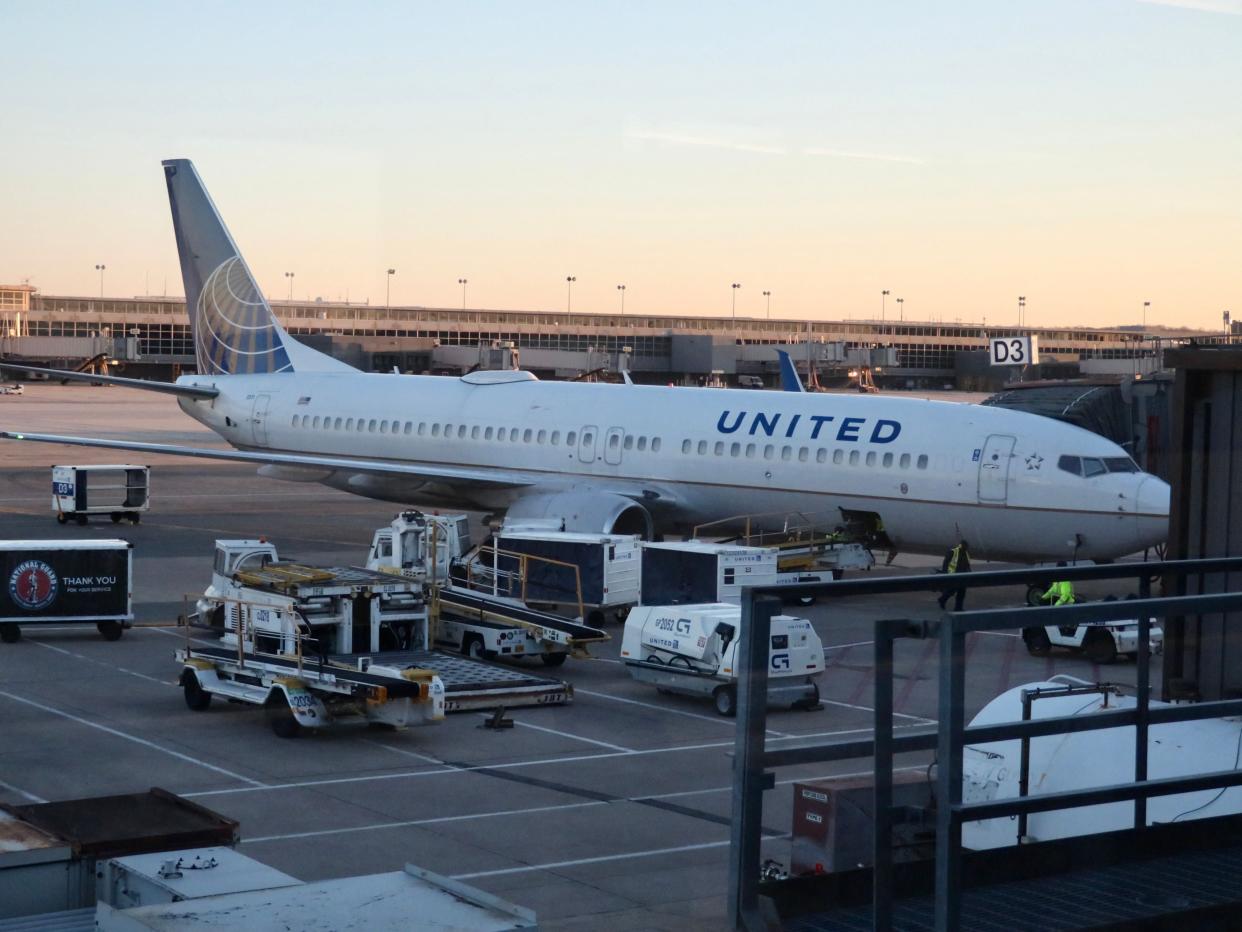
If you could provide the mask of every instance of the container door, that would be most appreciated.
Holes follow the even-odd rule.
[[[621,464],[624,433],[624,429],[619,427],[609,428],[605,436],[603,454],[605,462],[611,465],[617,465]]]
[[[993,435],[988,437],[980,457],[978,484],[978,498],[981,503],[1005,503],[1007,499],[1007,489],[1013,450],[1017,438],[1004,435]]]
[[[578,453],[580,461],[584,463],[592,463],[596,458],[596,447],[598,431],[596,426],[591,425],[582,427],[579,434]]]
[[[268,444],[267,422],[270,394],[262,393],[255,396],[252,409],[252,421],[253,441],[260,446],[264,446]]]

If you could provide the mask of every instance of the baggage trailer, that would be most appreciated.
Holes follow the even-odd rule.
[[[440,589],[438,594],[439,620],[435,627],[437,644],[459,648],[467,657],[512,659],[538,656],[546,666],[560,666],[570,654],[587,657],[586,645],[610,640],[610,636],[602,630],[578,623],[556,614],[532,609],[516,600],[479,593],[454,586]]]
[[[71,541],[49,540],[20,540],[0,541],[0,642],[14,643],[20,640],[23,626],[55,624],[94,624],[107,641],[116,641],[132,623],[132,543],[117,539]]]
[[[141,513],[149,510],[149,467],[137,465],[60,465],[52,467],[52,510],[56,513],[57,521],[63,525],[73,518],[81,525],[87,524],[89,515],[109,515],[114,524],[126,519],[133,524],[139,523]]]
[[[634,680],[651,684],[661,691],[693,696],[711,697],[719,714],[730,717],[736,713],[737,693],[736,657],[741,623],[741,607],[724,603],[635,607],[627,619],[620,657]],[[808,620],[784,615],[772,617],[768,675],[768,703],[813,709],[819,702],[819,689],[813,679],[823,672],[825,664],[822,643]]]
[[[470,566],[522,577],[522,591],[503,593],[526,603],[578,608],[578,590],[585,610],[584,621],[594,627],[601,627],[610,616],[619,623],[639,600],[641,561],[640,540],[637,535],[600,534],[529,530],[508,530],[503,527],[493,537],[494,551],[490,557],[481,554]],[[533,562],[522,560],[519,555],[540,559]]]
[[[643,542],[642,547],[642,584],[641,603],[649,605],[659,605],[739,601],[742,586],[790,586],[838,579],[846,568],[869,567],[871,563],[870,553],[858,545],[833,551],[849,565],[819,563],[818,556],[801,551],[793,552],[773,546],[754,546],[698,540],[680,542]],[[809,605],[814,601],[813,595],[796,599],[800,604]]]

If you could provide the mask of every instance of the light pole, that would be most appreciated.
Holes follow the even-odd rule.
[[[623,317],[625,313],[625,298],[626,284],[618,284],[616,287],[620,296],[620,312]]]
[[[1026,300],[1025,296],[1018,296],[1018,323],[1019,327],[1023,326],[1024,320],[1024,311]]]
[[[767,319],[770,319],[770,304],[771,290],[764,290],[761,294],[765,297],[766,303],[766,315]]]
[[[96,264],[95,269],[99,272],[100,282],[100,294],[101,300],[104,296],[104,272],[107,266],[103,264]]]
[[[899,321],[902,322],[904,321],[904,297],[899,297],[895,299],[897,304],[899,308]]]
[[[390,293],[391,279],[396,271],[393,267],[386,270],[386,297],[385,308],[387,312],[390,308]]]
[[[732,283],[731,287],[732,289],[732,317],[735,323],[736,319],[736,300],[737,290],[741,288],[741,283]]]
[[[462,309],[465,310],[466,306],[466,288],[469,280],[463,277],[457,280],[458,284],[462,286]]]
[[[881,291],[882,299],[882,323],[886,317],[886,297],[890,294],[890,290],[886,289]]]
[[[574,282],[576,282],[576,276],[566,276],[567,288],[567,317],[571,313],[572,305],[572,287]]]
[[[289,301],[292,302],[293,292],[293,281],[295,273],[291,272],[285,272],[284,275],[289,281]]]
[[[1231,319],[1231,315],[1229,310],[1225,310],[1223,313],[1223,322],[1225,334],[1228,335],[1230,331]]]
[[[1146,320],[1148,308],[1151,306],[1151,301],[1148,300],[1143,302],[1142,328],[1145,333],[1146,330]]]

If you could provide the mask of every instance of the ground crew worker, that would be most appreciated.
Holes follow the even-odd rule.
[[[967,541],[963,539],[959,544],[946,552],[942,565],[942,572],[949,575],[970,572],[971,568]],[[955,596],[955,611],[963,611],[966,588],[959,586],[946,588],[938,599],[938,603],[941,609],[945,609],[949,596]]]
[[[1057,581],[1052,583],[1046,592],[1042,595],[1041,600],[1056,606],[1067,604],[1073,604],[1075,600],[1072,583],[1068,581]],[[1068,565],[1063,561],[1059,561],[1057,566],[1062,569]]]

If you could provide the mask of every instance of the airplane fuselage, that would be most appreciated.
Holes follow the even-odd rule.
[[[995,559],[1115,558],[1164,541],[1167,531],[1168,486],[1154,476],[1120,469],[1125,451],[1093,433],[1047,418],[998,408],[897,397],[628,386],[539,381],[520,373],[487,373],[470,379],[379,374],[298,372],[262,375],[186,376],[179,383],[218,387],[220,395],[212,400],[180,399],[182,408],[239,449],[305,453],[476,469],[521,480],[521,487],[483,487],[374,476],[344,470],[275,468],[268,475],[319,482],[366,496],[405,503],[503,510],[525,496],[547,493],[616,493],[638,502],[650,513],[657,529],[694,524],[732,515],[783,512],[832,517],[840,509],[876,513],[889,537],[901,550],[938,553],[963,536],[977,555]],[[1117,468],[1094,475],[1086,463],[1110,463]],[[1063,457],[1078,457],[1078,473],[1066,468]]]

